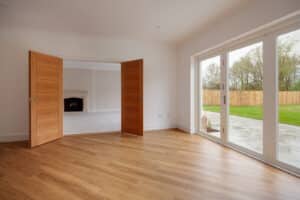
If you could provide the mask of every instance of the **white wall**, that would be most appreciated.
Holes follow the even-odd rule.
[[[76,95],[77,91],[81,92],[84,91],[86,98],[84,103],[86,106],[85,112],[64,112],[64,134],[89,133],[119,131],[121,128],[121,77],[120,65],[118,70],[113,69],[111,70],[90,69],[82,67],[82,69],[72,68],[64,68],[63,74],[64,90],[65,94],[70,95],[75,95],[71,97],[77,97]],[[75,93],[71,94],[73,90]]]
[[[184,42],[178,47],[177,72],[177,83],[177,126],[180,128],[189,132],[194,132],[194,126],[192,118],[193,114],[191,107],[192,82],[191,71],[191,56],[194,54],[215,46],[249,31],[300,9],[300,0],[261,0],[259,1],[251,1],[247,6],[242,8],[238,12],[233,13],[226,18],[220,19],[205,30]]]
[[[77,90],[86,91],[91,93],[92,87],[92,80],[91,82],[92,74],[93,70],[83,69],[76,69],[64,68],[63,71],[63,87],[64,91],[67,90]]]
[[[144,58],[144,126],[146,130],[176,127],[176,52],[174,46],[157,42],[151,42],[119,39],[102,37],[78,35],[71,33],[57,33],[33,30],[11,29],[1,29],[0,36],[0,92],[1,96],[0,101],[1,112],[0,113],[0,140],[21,139],[28,137],[29,127],[28,94],[28,51],[29,49],[63,57],[65,59],[73,59],[108,61],[121,61],[140,58]]]
[[[94,98],[93,103],[94,101],[94,110],[100,112],[98,111],[116,110],[120,111],[121,109],[121,71],[102,71],[96,70],[93,74],[93,78],[91,79],[95,82],[91,85],[93,86]]]

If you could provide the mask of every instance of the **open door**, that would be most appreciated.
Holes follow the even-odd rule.
[[[122,100],[121,128],[122,133],[128,133],[141,136],[143,135],[143,60],[141,59],[139,60],[129,61],[121,63],[121,72],[122,94]]]
[[[60,58],[30,51],[29,54],[30,76],[29,80],[30,82],[30,90],[29,94],[30,100],[30,146],[33,147],[55,140],[63,136],[63,93],[62,76],[63,72],[62,63],[62,59]]]

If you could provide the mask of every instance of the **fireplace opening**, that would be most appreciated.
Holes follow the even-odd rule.
[[[64,111],[67,112],[83,112],[83,98],[77,98],[71,97],[73,98],[65,98],[64,101]]]

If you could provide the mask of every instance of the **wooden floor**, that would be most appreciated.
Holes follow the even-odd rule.
[[[123,137],[118,134],[106,134],[70,136],[34,149],[27,149],[25,143],[0,144],[0,200],[27,199],[46,200],[51,199],[56,200],[99,199],[130,200],[157,199],[169,200],[198,199],[245,200],[270,199],[274,200],[282,199],[287,200],[300,199],[300,179],[261,163],[245,156],[204,139],[197,135],[190,135],[175,131],[146,132],[144,137],[127,136]]]

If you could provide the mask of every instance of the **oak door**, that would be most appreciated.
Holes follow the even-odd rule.
[[[63,66],[62,59],[60,58],[35,52],[30,51],[29,54],[30,76],[30,96],[30,146],[33,147],[55,140],[59,138],[63,137],[63,81],[62,83]]]
[[[122,100],[121,129],[122,133],[127,133],[143,136],[143,60],[141,59],[139,60],[129,61],[121,63]]]

